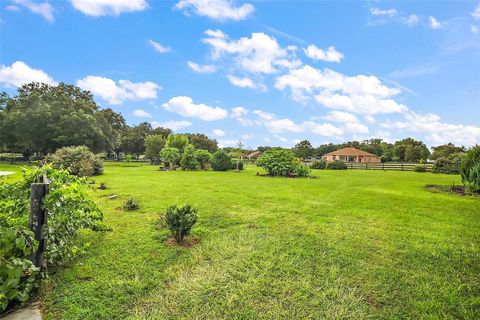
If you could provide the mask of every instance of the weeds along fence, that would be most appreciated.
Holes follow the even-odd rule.
[[[428,164],[408,163],[397,162],[375,163],[355,163],[351,162],[346,164],[348,169],[352,169],[375,170],[383,170],[406,171],[413,171],[416,166],[424,166],[427,172],[431,172],[432,170],[433,164],[429,163]]]

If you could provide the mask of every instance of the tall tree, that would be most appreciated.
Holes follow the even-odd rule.
[[[145,156],[153,162],[155,162],[159,160],[159,154],[162,148],[165,146],[166,142],[165,138],[162,135],[154,134],[146,137],[145,142]]]
[[[175,134],[171,133],[167,138],[166,143],[166,147],[175,148],[179,150],[180,154],[183,154],[183,152],[185,148],[189,143],[189,141],[187,136],[183,134]]]
[[[2,136],[6,133],[7,142],[3,144],[12,151],[21,152],[27,155],[37,152],[44,153],[50,153],[61,147],[77,145],[85,145],[95,152],[105,151],[111,143],[109,142],[110,130],[104,123],[99,124],[100,111],[93,98],[92,94],[75,86],[62,83],[55,85],[49,85],[41,83],[30,83],[22,86],[18,89],[18,95],[11,98],[2,95],[2,114],[0,123]]]
[[[295,155],[297,157],[303,159],[313,156],[314,150],[314,149],[311,144],[308,140],[303,140],[296,144],[292,151]]]
[[[439,145],[441,146],[432,147],[433,152],[431,156],[432,159],[435,160],[441,157],[448,157],[450,154],[457,153],[465,152],[466,151],[465,147],[461,146],[462,147],[458,147],[451,143],[447,143],[449,144]]]
[[[207,150],[211,153],[215,152],[218,148],[218,144],[216,140],[215,139],[211,139],[207,136],[204,134],[198,133],[194,134],[190,133],[187,133],[186,136],[188,137],[189,143],[193,145],[196,149],[202,149]]]

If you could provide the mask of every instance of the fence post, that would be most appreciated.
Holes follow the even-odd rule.
[[[34,234],[34,238],[38,241],[38,250],[30,255],[30,259],[34,265],[43,270],[46,268],[46,262],[43,255],[46,249],[47,241],[46,235],[47,211],[42,208],[43,200],[48,192],[49,183],[45,175],[43,178],[43,183],[31,183],[30,204],[29,226]]]
[[[402,161],[402,167],[401,165],[402,170],[400,171],[404,171],[404,163]]]

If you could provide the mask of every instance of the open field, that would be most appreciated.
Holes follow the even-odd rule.
[[[106,214],[106,222],[114,230],[104,234],[88,234],[91,244],[89,252],[69,267],[52,276],[42,290],[45,317],[49,319],[222,319],[384,318],[478,319],[480,312],[480,200],[467,197],[431,193],[424,190],[424,184],[440,184],[459,183],[459,177],[426,173],[351,170],[343,171],[313,171],[317,179],[297,179],[256,177],[258,168],[249,166],[245,172],[159,172],[155,166],[130,167],[106,166],[105,175],[96,178],[97,182],[106,182],[110,189],[94,192]],[[167,232],[157,226],[158,214],[170,204],[186,202],[194,204],[200,209],[200,218],[192,236],[200,241],[189,249],[165,244]],[[135,196],[142,205],[140,212],[125,212],[121,209],[125,196]],[[109,200],[105,197],[111,193],[119,194],[119,199]]]

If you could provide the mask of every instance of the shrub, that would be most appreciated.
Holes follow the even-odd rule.
[[[213,155],[211,161],[211,166],[214,171],[226,171],[232,168],[232,160],[230,156],[224,151],[222,150],[217,150]]]
[[[242,161],[238,161],[232,160],[232,164],[231,169],[233,170],[237,170],[242,171],[244,167],[244,163]]]
[[[347,166],[343,161],[339,160],[334,160],[330,162],[327,162],[325,169],[334,170],[346,170],[347,168]]]
[[[434,163],[432,168],[432,172],[436,173],[455,174],[459,174],[460,172],[460,166],[462,161],[463,153],[453,153],[446,157],[441,157],[437,159]]]
[[[326,161],[323,159],[318,159],[320,160],[315,160],[310,164],[310,168],[313,169],[325,169],[326,165]]]
[[[199,162],[201,170],[205,170],[212,157],[212,156],[208,150],[202,149],[197,149],[195,152],[195,156],[196,160]]]
[[[427,170],[426,171],[426,166],[424,165],[415,165],[413,169],[414,172],[426,172]]]
[[[461,163],[460,168],[460,172],[463,184],[467,192],[480,192],[480,145],[476,145],[467,151],[464,156]]]
[[[184,205],[183,207],[179,207],[176,205],[172,205],[167,208],[166,219],[166,223],[172,234],[172,235],[177,243],[183,242],[185,236],[189,234],[193,225],[197,222],[197,217],[198,209],[194,208],[190,205]]]
[[[125,202],[123,207],[125,211],[134,211],[140,209],[140,204],[132,197],[128,197],[125,201]]]
[[[28,227],[30,185],[34,182],[38,182],[44,174],[50,179],[49,192],[43,200],[43,206],[48,212],[48,226],[45,230],[48,238],[48,243],[45,254],[46,262],[50,265],[61,265],[71,260],[78,254],[84,251],[86,245],[79,236],[82,229],[105,230],[101,222],[103,214],[91,199],[86,191],[87,185],[86,180],[69,174],[66,170],[58,170],[49,165],[45,166],[25,168],[21,179],[13,183],[0,182],[0,312],[8,307],[12,302],[23,301],[27,300],[33,288],[37,286],[39,270],[29,261],[30,254],[36,250],[37,243]]]
[[[264,168],[268,173],[269,175],[276,176],[291,176],[304,177],[309,175],[309,171],[307,167],[289,150],[277,149],[273,149],[265,152],[257,161],[257,166]]]
[[[54,168],[61,169],[61,168],[68,169],[71,174],[83,177],[103,174],[103,163],[101,159],[93,154],[86,146],[78,146],[76,147],[66,147],[58,149],[55,153],[51,154],[46,157],[46,162],[52,164]]]
[[[380,157],[381,162],[384,163],[388,160],[387,156],[383,155]]]
[[[180,163],[182,170],[194,170],[198,169],[199,165],[199,163],[196,158],[195,153],[195,148],[190,144],[185,147]]]
[[[175,166],[180,158],[180,153],[178,149],[173,147],[164,147],[160,152],[160,157],[164,163],[166,167],[170,168]]]

